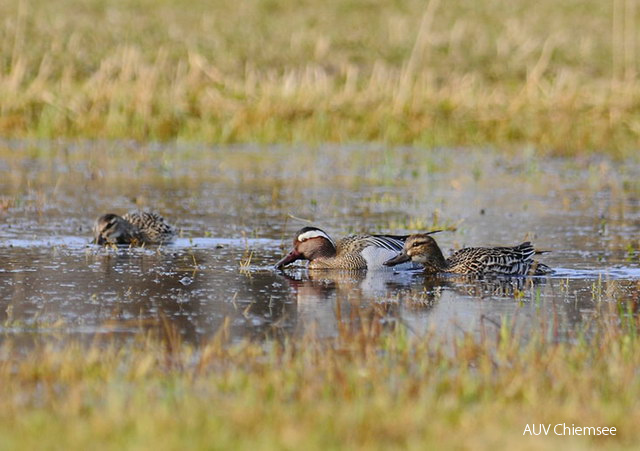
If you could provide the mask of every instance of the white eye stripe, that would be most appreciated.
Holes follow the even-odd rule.
[[[332,243],[335,247],[335,243],[333,241],[327,234],[320,230],[311,230],[306,232],[299,235],[297,240],[301,242],[309,239],[318,237],[322,237],[326,239]]]

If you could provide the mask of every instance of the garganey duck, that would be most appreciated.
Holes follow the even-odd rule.
[[[335,242],[321,229],[314,227],[304,227],[297,232],[293,242],[293,249],[274,266],[279,269],[297,260],[309,260],[308,269],[341,269],[345,270],[384,269],[383,263],[401,251],[404,243],[408,236],[386,235],[375,235],[361,234],[349,236]]]
[[[174,227],[167,223],[163,217],[155,213],[149,212],[141,212],[137,211],[128,213],[123,216],[119,216],[111,213],[100,216],[95,222],[93,229],[94,237],[93,243],[100,245],[108,244],[121,245],[136,245],[165,244],[171,242],[175,237],[176,233]]]
[[[548,266],[533,260],[534,255],[542,252],[536,251],[529,241],[513,247],[473,248],[464,248],[453,253],[449,258],[445,259],[436,241],[427,234],[416,234],[408,237],[405,242],[402,251],[393,258],[383,263],[387,266],[393,266],[410,261],[422,264],[427,274],[446,273],[464,274],[480,276],[487,275],[521,276],[528,275],[542,275],[553,272]]]

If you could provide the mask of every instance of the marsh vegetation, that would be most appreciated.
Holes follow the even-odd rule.
[[[26,354],[6,342],[0,349],[0,393],[2,401],[0,432],[5,447],[28,449],[51,447],[80,449],[100,444],[101,449],[144,448],[172,449],[186,445],[198,448],[346,448],[433,447],[488,449],[499,447],[555,449],[568,443],[580,449],[601,449],[604,444],[621,449],[637,448],[640,392],[638,324],[625,315],[600,321],[593,341],[580,336],[572,343],[559,343],[538,333],[534,339],[523,341],[519,333],[506,325],[480,338],[469,336],[445,343],[435,336],[411,337],[403,327],[385,331],[379,327],[384,315],[363,309],[358,326],[345,325],[334,338],[321,340],[310,336],[265,346],[254,342],[228,343],[225,327],[215,337],[196,348],[175,341],[176,334],[168,329],[165,338],[142,335],[124,345],[101,338],[92,345],[40,345]],[[619,432],[615,437],[522,437],[526,423],[593,425],[614,425]]]
[[[432,146],[488,146],[512,149],[532,144],[537,150],[559,154],[577,154],[604,149],[615,156],[628,156],[636,151],[639,134],[638,23],[634,0],[509,1],[489,0],[483,2],[406,0],[394,2],[364,0],[311,2],[264,0],[240,3],[193,1],[188,3],[169,1],[63,1],[20,0],[0,4],[0,63],[1,133],[6,136],[124,138],[229,143],[275,143],[378,142]]]
[[[637,148],[640,135],[637,12],[635,0],[501,1],[262,0],[239,2],[144,0],[16,0],[0,4],[0,449],[353,448],[636,448],[640,439],[639,316],[640,284],[640,169]],[[353,232],[406,233],[442,228],[436,238],[445,252],[469,245],[512,245],[529,239],[548,253],[542,259],[557,272],[545,278],[503,280],[435,278],[413,273],[311,273],[298,265],[278,273],[271,266],[285,253],[296,230],[313,223],[337,238]],[[138,208],[157,210],[179,228],[173,245],[130,249],[90,246],[92,220],[107,211],[122,214]],[[522,437],[526,425],[549,423],[617,427],[616,437]]]
[[[632,448],[638,441],[638,282],[640,278],[638,232],[640,186],[637,167],[599,158],[547,160],[523,152],[505,162],[502,154],[352,146],[216,148],[118,142],[43,142],[5,141],[2,148],[0,248],[0,356],[1,442],[11,447],[34,448],[47,436],[60,447],[83,448],[99,441],[104,448],[219,444],[224,447],[420,447],[428,445],[492,448],[500,446],[559,446],[557,440],[579,447],[610,445]],[[438,227],[449,230],[436,236],[445,250],[472,244],[500,245],[530,239],[547,251],[543,261],[557,270],[552,277],[510,281],[432,279],[419,274],[369,273],[312,274],[297,266],[279,274],[271,266],[288,250],[293,233],[309,220],[337,237],[358,230],[399,233]],[[179,227],[176,243],[158,248],[112,249],[90,245],[92,219],[105,211],[123,211],[152,205]],[[552,422],[617,426],[616,437],[522,438],[525,424]]]

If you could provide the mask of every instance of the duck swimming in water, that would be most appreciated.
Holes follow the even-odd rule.
[[[93,243],[100,245],[108,244],[119,245],[132,245],[136,246],[158,244],[165,244],[171,242],[175,238],[176,234],[175,228],[166,222],[164,218],[156,213],[135,211],[121,216],[111,213],[100,216],[95,222],[93,229],[94,237]]]
[[[377,235],[359,234],[346,237],[336,242],[324,231],[315,227],[304,227],[297,232],[293,242],[293,250],[275,265],[278,270],[297,260],[309,260],[308,269],[334,269],[357,270],[363,269],[374,270],[385,269],[383,263],[401,251],[408,235]],[[413,267],[409,261],[407,266]]]
[[[416,234],[408,237],[405,241],[402,251],[392,258],[383,263],[387,266],[393,266],[410,261],[422,264],[427,274],[448,273],[474,275],[478,276],[489,275],[515,276],[534,275],[543,275],[552,272],[551,268],[533,259],[534,255],[542,252],[536,251],[530,242],[524,242],[519,245],[511,247],[486,247],[464,248],[453,253],[449,258],[445,259],[436,241],[428,234]]]

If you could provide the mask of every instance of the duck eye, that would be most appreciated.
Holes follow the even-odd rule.
[[[423,243],[418,242],[414,242],[411,247],[417,247]]]

